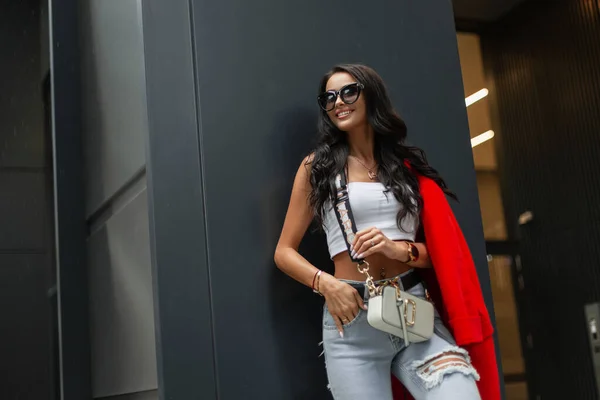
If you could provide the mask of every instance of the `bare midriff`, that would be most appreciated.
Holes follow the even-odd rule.
[[[376,280],[392,278],[411,269],[411,266],[397,260],[392,260],[381,254],[375,254],[365,259],[369,264],[369,274]],[[335,277],[339,279],[362,281],[366,280],[366,276],[358,271],[356,263],[352,261],[347,251],[343,251],[332,258],[335,266]],[[381,276],[382,268],[385,273],[385,277]]]

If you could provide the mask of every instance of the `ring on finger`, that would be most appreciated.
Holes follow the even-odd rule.
[[[372,248],[373,246],[374,248],[375,244],[374,240],[371,240],[370,242]]]

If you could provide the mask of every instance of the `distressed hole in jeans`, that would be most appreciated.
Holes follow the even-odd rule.
[[[469,355],[465,350],[455,346],[448,348],[448,349],[430,356],[426,360],[413,361],[410,366],[423,381],[427,390],[429,390],[440,384],[445,376],[456,373],[460,373],[466,376],[474,378],[476,380],[480,379],[479,375],[472,365]]]

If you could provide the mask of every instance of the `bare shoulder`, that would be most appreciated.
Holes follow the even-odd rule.
[[[316,154],[312,153],[310,154],[304,158],[302,164],[310,168],[314,160],[315,155]]]
[[[314,153],[311,153],[303,159],[299,167],[298,172],[298,176],[301,176],[308,180],[310,179],[311,170],[312,168],[312,164],[314,160]]]

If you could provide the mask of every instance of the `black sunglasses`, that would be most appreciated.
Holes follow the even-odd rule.
[[[342,87],[339,91],[333,90],[327,91],[319,95],[317,99],[320,107],[327,112],[333,110],[338,96],[340,96],[341,100],[346,104],[351,104],[355,103],[358,99],[360,95],[361,91],[365,87],[360,83],[352,83]]]

